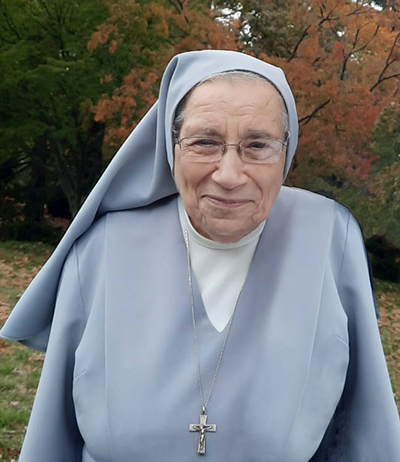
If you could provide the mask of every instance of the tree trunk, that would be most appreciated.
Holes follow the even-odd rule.
[[[30,154],[31,162],[30,177],[28,186],[26,192],[26,196],[24,212],[24,217],[25,221],[24,226],[25,230],[30,230],[30,235],[26,237],[34,239],[36,235],[39,236],[41,228],[43,224],[44,212],[44,207],[46,200],[46,163],[47,145],[46,136],[42,135],[36,142]]]

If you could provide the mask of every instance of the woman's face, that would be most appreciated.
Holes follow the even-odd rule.
[[[220,162],[200,163],[188,158],[177,143],[175,147],[175,161],[174,170],[176,184],[193,227],[204,237],[223,243],[236,242],[256,228],[268,215],[281,186],[285,161],[285,149],[277,162],[268,164],[254,164],[242,162],[234,145],[227,148]],[[221,139],[228,143],[237,143],[248,138],[254,133],[260,133],[283,141],[282,100],[275,88],[267,82],[259,81],[243,81],[229,82],[221,80],[205,83],[196,88],[189,97],[185,108],[183,124],[179,135],[180,139],[192,136],[213,136]]]

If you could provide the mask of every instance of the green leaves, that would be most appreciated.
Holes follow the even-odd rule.
[[[25,190],[27,195],[24,211],[25,220],[35,215],[40,222],[46,198],[57,195],[55,191],[61,187],[68,201],[71,212],[75,213],[101,171],[102,166],[100,130],[91,130],[96,125],[92,115],[83,109],[87,100],[96,102],[105,90],[100,82],[102,70],[97,59],[87,49],[87,43],[98,24],[105,20],[109,11],[103,1],[93,0],[18,0],[7,2],[0,0],[0,115],[2,122],[0,126],[0,162],[7,168],[7,182],[2,185],[2,196],[18,194]],[[21,162],[25,168],[30,165],[30,174],[19,175]],[[33,194],[37,190],[43,191],[37,195]],[[40,203],[33,203],[36,196]],[[33,209],[39,211],[32,214]]]
[[[396,162],[400,162],[400,105],[396,105],[394,102],[383,111],[376,125],[375,132],[375,140],[372,147],[374,152],[380,159],[377,165],[378,168],[391,165]]]

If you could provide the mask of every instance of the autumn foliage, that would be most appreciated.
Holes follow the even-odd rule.
[[[367,227],[367,235],[391,233],[391,241],[400,243],[400,220],[396,203],[400,193],[399,175],[400,131],[400,0],[359,1],[355,0],[213,0],[64,0],[17,0],[8,3],[0,0],[0,57],[4,65],[0,88],[5,123],[1,127],[0,161],[7,176],[7,187],[0,191],[19,205],[21,184],[29,191],[25,205],[25,221],[35,211],[36,221],[43,220],[44,204],[48,206],[51,198],[66,197],[72,216],[77,211],[107,163],[156,99],[161,77],[167,63],[176,53],[202,49],[230,49],[248,53],[283,68],[294,93],[298,110],[300,130],[299,147],[286,183],[331,195],[351,208]],[[39,201],[37,193],[39,186],[43,189]]]
[[[237,43],[231,30],[216,20],[218,12],[213,12],[206,2],[149,2],[137,3],[120,0],[109,2],[111,14],[106,22],[98,26],[97,31],[93,33],[88,45],[88,50],[94,53],[106,50],[113,55],[122,49],[132,62],[132,67],[122,79],[121,84],[115,87],[111,93],[105,93],[94,109],[95,120],[105,124],[107,128],[105,139],[105,151],[112,155],[117,147],[121,144],[155,101],[162,73],[170,59],[177,53],[198,49],[237,49]],[[107,74],[105,69],[103,80],[104,84],[113,79],[113,74]]]
[[[129,40],[131,56],[146,54],[146,62],[138,58],[138,63],[123,79],[122,83],[109,94],[105,94],[95,108],[95,119],[107,124],[106,145],[113,149],[121,143],[155,100],[160,77],[167,62],[176,53],[189,50],[207,48],[242,50],[283,68],[293,89],[298,107],[300,126],[300,141],[297,156],[289,178],[290,184],[318,189],[350,185],[373,187],[371,175],[372,167],[380,159],[371,148],[374,137],[374,127],[382,111],[394,101],[399,101],[400,55],[400,19],[395,4],[382,9],[364,2],[340,0],[278,1],[215,2],[213,8],[206,2],[152,2],[139,4],[120,0],[112,3],[110,19],[92,35],[87,48],[94,51],[103,46],[111,55],[128,40],[127,30],[139,31],[140,40]],[[105,73],[104,81],[114,77]]]
[[[290,181],[297,186],[315,183],[315,178],[319,178],[321,187],[325,185],[361,184],[370,180],[371,168],[379,159],[370,147],[374,137],[374,127],[383,109],[399,99],[400,59],[400,22],[398,13],[388,8],[380,11],[365,3],[349,1],[319,1],[300,2],[288,2],[287,18],[293,29],[299,32],[283,56],[268,56],[260,51],[258,56],[283,68],[294,91],[299,113],[300,129],[300,143]]]

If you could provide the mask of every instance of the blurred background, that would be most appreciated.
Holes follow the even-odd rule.
[[[292,0],[205,1],[201,0],[0,0],[0,322],[4,320],[26,286],[47,258],[106,166],[131,131],[155,101],[162,73],[167,63],[175,53],[201,49],[229,49],[251,54],[284,69],[295,96],[300,124],[299,147],[286,184],[311,190],[335,199],[349,208],[361,223],[370,257],[380,312],[380,328],[396,397],[400,390],[400,1]],[[43,359],[42,355],[5,342],[0,342],[0,460],[16,461]]]

